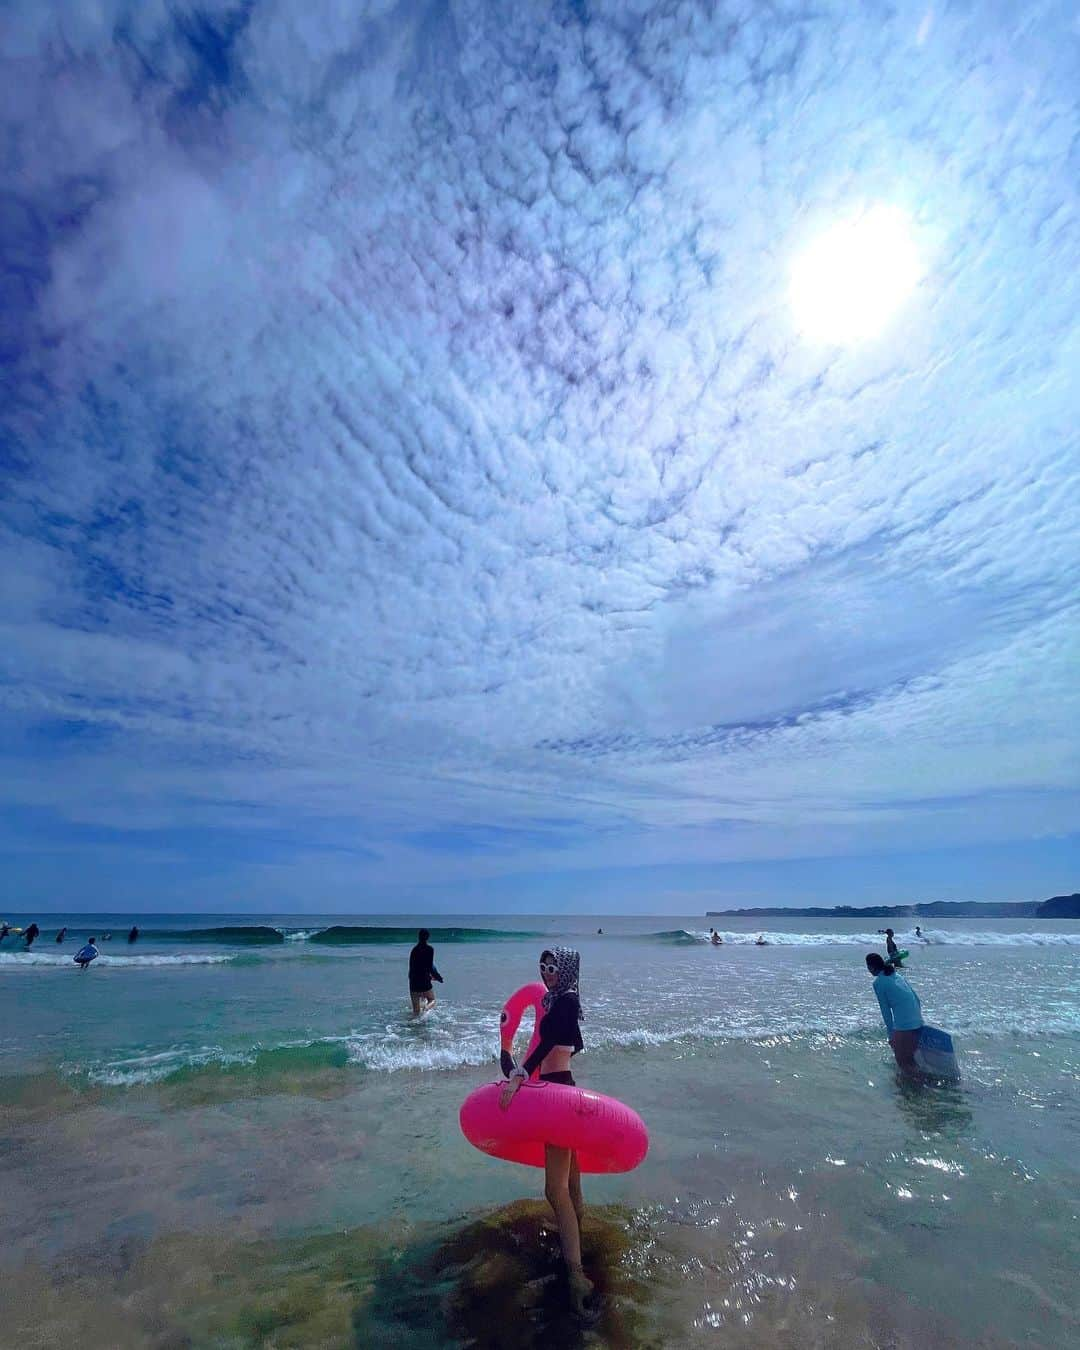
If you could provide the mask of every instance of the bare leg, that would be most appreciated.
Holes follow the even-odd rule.
[[[432,988],[423,995],[426,1001],[426,1005],[427,1009],[434,1007],[436,1002],[436,997]]]
[[[914,1054],[918,1041],[918,1033],[910,1031],[895,1031],[890,1034],[889,1039],[897,1063],[901,1070],[907,1073],[917,1073],[917,1066],[914,1058]]]
[[[584,1275],[581,1262],[580,1232],[577,1213],[569,1192],[569,1180],[572,1150],[545,1145],[545,1195],[552,1207],[557,1221],[564,1260],[567,1265],[572,1305],[577,1313],[585,1312],[585,1301],[592,1290],[592,1284]]]
[[[579,1228],[584,1215],[584,1204],[581,1187],[580,1171],[576,1151],[572,1151],[569,1171],[568,1184],[569,1195],[579,1222]]]
[[[413,1016],[418,1016],[420,1013],[420,994],[416,992],[410,992],[410,996],[412,1007]]]

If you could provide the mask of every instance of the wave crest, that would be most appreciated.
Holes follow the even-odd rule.
[[[308,940],[313,943],[332,945],[379,945],[394,944],[413,945],[417,939],[417,927],[359,926],[336,925],[313,933]],[[461,943],[540,938],[541,934],[532,932],[463,927],[430,928],[431,943]]]
[[[988,931],[961,932],[924,929],[920,939],[910,932],[895,932],[895,939],[900,946],[907,946],[913,954],[921,946],[955,946],[1028,947],[1055,946],[1080,947],[1080,933],[1044,932],[1007,933]],[[850,933],[805,933],[761,929],[753,932],[717,930],[725,945],[756,945],[760,934],[770,946],[805,947],[859,946],[872,948],[883,946],[885,934],[872,932]],[[707,931],[670,930],[646,935],[647,940],[660,941],[675,945],[709,943],[710,937]]]
[[[144,968],[201,965],[232,965],[247,964],[259,959],[248,956],[232,956],[223,954],[195,953],[171,955],[163,954],[152,954],[133,956],[112,955],[103,952],[92,963],[93,967],[132,968]],[[0,952],[0,968],[16,968],[22,966],[39,966],[75,968],[72,954],[58,954],[30,951],[25,952]]]

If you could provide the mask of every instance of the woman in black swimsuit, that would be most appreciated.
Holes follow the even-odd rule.
[[[559,947],[540,954],[540,975],[548,991],[543,998],[544,1015],[539,1023],[539,1043],[521,1066],[513,1069],[501,1094],[500,1108],[509,1109],[515,1094],[538,1066],[540,1081],[575,1086],[569,1063],[573,1055],[584,1049],[579,1023],[582,1017],[578,991],[580,956],[577,951]],[[583,1272],[581,1256],[580,1221],[584,1210],[578,1161],[575,1150],[545,1145],[545,1194],[555,1214],[568,1273],[572,1303],[577,1314],[588,1316],[592,1312],[587,1301],[594,1288]]]

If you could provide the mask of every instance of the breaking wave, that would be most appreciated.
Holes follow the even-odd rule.
[[[896,942],[914,951],[920,946],[1007,947],[1080,947],[1080,933],[1046,932],[1018,932],[1010,933],[987,931],[962,932],[924,929],[920,939],[911,932],[895,931]],[[760,935],[768,945],[793,947],[882,946],[885,934],[874,932],[853,933],[849,932],[807,933],[780,931],[765,928],[751,932],[717,929],[724,945],[755,946]],[[675,945],[710,944],[709,931],[668,930],[645,935],[645,939]]]
[[[241,945],[279,945],[285,941],[285,934],[276,928],[265,925],[238,925],[200,929],[182,929],[142,930],[142,937],[149,940],[168,942],[219,943],[232,946]]]
[[[110,955],[103,952],[93,961],[93,968],[108,967],[125,969],[198,965],[241,965],[251,963],[259,958],[221,954],[197,953],[172,955],[154,954],[131,956]],[[0,952],[0,969],[12,969],[25,966],[40,966],[74,968],[73,955],[67,954],[31,951],[25,952]]]
[[[417,927],[374,926],[334,926],[313,933],[308,940],[313,943],[332,945],[355,945],[414,944],[417,938]],[[461,927],[433,928],[429,930],[432,943],[475,943],[488,941],[526,939],[532,940],[542,936],[538,933],[513,930]]]

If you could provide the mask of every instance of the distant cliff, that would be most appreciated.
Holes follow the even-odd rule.
[[[1036,911],[1037,918],[1080,918],[1080,893],[1052,897],[1039,906]]]
[[[936,902],[899,906],[854,907],[850,906],[793,908],[789,907],[745,908],[721,911],[706,911],[706,917],[779,917],[908,918],[948,918],[971,917],[994,918],[1080,918],[1080,893],[1053,897],[1043,902]]]

